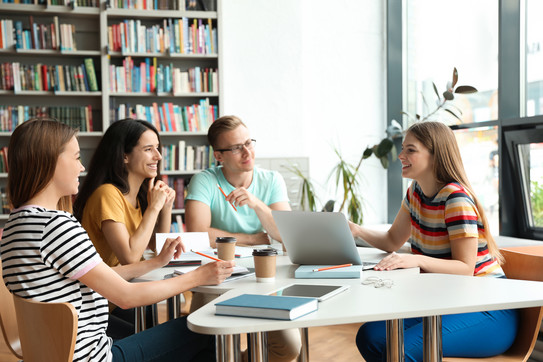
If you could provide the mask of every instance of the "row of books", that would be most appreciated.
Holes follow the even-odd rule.
[[[4,187],[3,189],[0,189],[0,199],[2,210],[2,214],[10,214],[11,209],[9,203],[7,193]],[[1,231],[0,233],[1,235]]]
[[[65,51],[73,51],[77,50],[75,38],[75,24],[59,24],[57,15],[53,17],[53,23],[49,24],[39,24],[35,23],[32,16],[29,16],[29,28],[23,28],[23,21],[15,21],[15,45],[17,49],[49,49]]]
[[[78,7],[76,6],[89,7],[98,7],[100,0],[3,0],[0,2],[5,3],[25,4],[42,5],[50,5],[69,6]]]
[[[109,7],[113,8],[124,9],[151,10],[188,10],[185,0],[109,0],[108,3]]]
[[[188,171],[203,170],[209,168],[213,163],[213,156],[209,145],[194,146],[186,145],[184,140],[180,140],[178,145],[171,144],[162,146],[162,152],[161,171]]]
[[[216,68],[206,68],[196,67],[185,70],[173,67],[173,64],[158,64],[154,57],[151,65],[151,58],[147,58],[138,65],[135,65],[132,57],[125,57],[122,66],[110,65],[109,70],[109,84],[111,92],[128,93],[171,93],[176,94],[202,92],[218,92],[218,72]]]
[[[209,104],[209,99],[202,99],[199,104],[187,106],[181,106],[168,102],[159,105],[155,102],[150,106],[146,106],[138,104],[134,105],[126,104],[120,104],[116,107],[110,110],[110,119],[117,120],[128,118],[147,120],[153,124],[159,131],[166,132],[193,132],[206,131],[218,116],[218,106]]]
[[[167,175],[161,175],[162,182],[163,181],[176,192],[176,199],[174,200],[173,209],[184,209],[185,205],[184,202],[186,194],[185,179],[181,177],[171,177]]]
[[[175,221],[172,222],[170,227],[170,231],[171,233],[175,233],[186,232],[186,228],[184,223],[183,222],[181,215],[176,215],[175,217]]]
[[[159,24],[148,27],[142,24],[140,20],[125,20],[121,23],[108,26],[108,41],[109,49],[113,51],[144,53],[165,52],[184,54],[216,54],[218,49],[217,38],[217,29],[212,27],[212,23],[211,19],[207,19],[207,24],[201,19],[193,19],[192,21],[187,18],[179,19],[164,19],[162,28]]]
[[[7,173],[8,171],[8,165],[7,161],[8,151],[8,147],[1,147],[0,150],[0,172],[3,173]]]
[[[83,65],[45,65],[40,63],[30,65],[20,64],[19,62],[7,63],[0,64],[0,89],[17,91],[98,91],[98,85],[97,78],[92,58],[85,58]]]
[[[7,49],[11,48],[15,45],[14,30],[13,19],[0,19],[0,49]]]
[[[92,105],[82,106],[36,106],[20,105],[16,106],[6,105],[0,105],[0,132],[12,132],[16,126],[31,118],[42,117],[51,117],[74,128],[78,129],[83,132],[91,132],[94,130],[93,126],[92,109]]]

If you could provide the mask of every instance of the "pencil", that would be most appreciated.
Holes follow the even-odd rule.
[[[333,269],[347,267],[352,266],[352,264],[348,263],[350,264],[345,264],[333,266],[321,268],[311,270],[314,272],[323,271]]]
[[[220,186],[218,183],[217,186],[226,199],[227,196],[224,191]],[[231,201],[230,203],[231,205],[236,212],[237,212],[237,210],[233,203]]]
[[[197,254],[211,259],[217,261],[224,261],[220,259],[219,259],[203,253],[196,251],[191,249],[190,251]]]

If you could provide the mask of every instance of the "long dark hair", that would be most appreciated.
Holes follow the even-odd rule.
[[[18,208],[42,191],[50,182],[54,175],[59,156],[64,150],[66,144],[77,134],[76,130],[51,118],[44,117],[32,119],[23,123],[16,128],[10,138],[8,152],[8,172],[7,190],[9,202],[13,208]],[[65,196],[60,199],[57,205],[60,210],[71,211],[71,196]]]
[[[157,136],[160,142],[159,134],[156,128],[150,123],[143,120],[124,119],[113,123],[106,131],[94,153],[88,168],[88,172],[85,178],[79,193],[74,203],[74,214],[79,221],[82,221],[83,211],[87,201],[92,194],[99,186],[109,183],[114,185],[124,194],[129,193],[128,174],[124,161],[125,155],[130,154],[138,142],[142,134],[149,130],[153,131]],[[138,192],[137,198],[143,214],[147,206],[147,200],[148,182],[143,182]]]

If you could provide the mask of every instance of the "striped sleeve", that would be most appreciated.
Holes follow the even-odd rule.
[[[94,266],[98,264],[101,260],[87,234],[78,222],[74,222],[70,216],[59,213],[50,219],[45,226],[43,233],[43,241],[40,253],[45,264],[57,270],[63,275],[68,278],[74,278],[74,276],[81,276],[80,270],[90,270]]]
[[[478,223],[478,216],[474,202],[468,194],[462,189],[458,189],[450,193],[445,203],[445,221],[450,240],[454,240],[464,238],[479,238]]]

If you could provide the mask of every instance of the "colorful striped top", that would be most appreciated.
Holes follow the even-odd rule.
[[[474,271],[475,276],[505,277],[504,273],[497,261],[489,252],[485,237],[483,224],[479,217],[474,201],[465,189],[459,183],[450,183],[446,185],[433,197],[428,197],[424,195],[421,188],[417,182],[413,180],[402,203],[402,209],[410,214],[411,222],[411,234],[410,241],[412,253],[438,258],[447,259],[452,259],[451,242],[458,239],[474,237],[478,239],[477,259]]]

